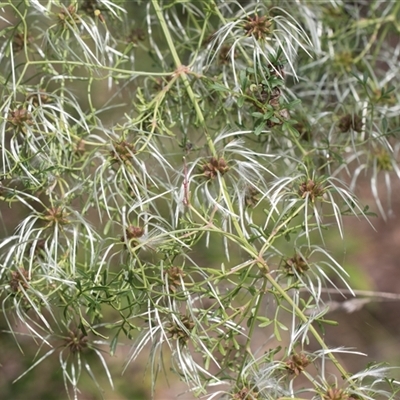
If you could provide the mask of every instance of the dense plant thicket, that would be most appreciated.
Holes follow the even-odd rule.
[[[12,335],[23,348],[26,336],[33,338],[38,350],[31,366],[17,379],[25,379],[35,367],[52,359],[59,361],[68,395],[78,399],[80,378],[85,370],[97,385],[99,377],[93,373],[93,363],[102,365],[111,386],[113,382],[104,351],[116,354],[120,344],[131,346],[125,368],[135,362],[142,351],[149,353],[148,370],[154,385],[162,370],[172,368],[195,396],[229,399],[310,399],[343,400],[395,398],[398,387],[386,367],[369,365],[362,371],[349,371],[338,361],[338,354],[350,350],[328,347],[322,334],[333,322],[326,319],[325,289],[352,291],[347,282],[346,267],[335,260],[325,238],[344,238],[343,216],[368,217],[369,211],[356,200],[355,189],[360,179],[368,176],[379,214],[390,217],[390,205],[381,201],[380,190],[391,191],[391,178],[400,177],[398,162],[399,93],[399,42],[392,44],[391,35],[400,33],[400,1],[305,1],[275,0],[253,1],[191,0],[107,1],[10,0],[1,2],[1,40],[0,195],[3,232],[0,244],[0,282],[2,313],[8,327],[1,335]]]

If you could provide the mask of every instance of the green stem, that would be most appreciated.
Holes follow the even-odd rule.
[[[195,95],[191,87],[185,68],[181,62],[171,35],[160,6],[157,0],[152,0],[152,4],[155,10],[157,16],[159,20],[163,33],[166,40],[175,64],[177,69],[176,73],[180,75],[188,95],[193,105],[197,115],[200,125],[203,126],[206,139],[209,148],[213,156],[216,157],[217,153],[213,142],[207,130],[205,119],[198,103]]]
[[[239,388],[241,379],[243,378],[242,373],[244,369],[249,355],[251,355],[251,350],[250,346],[254,331],[257,324],[257,318],[265,292],[267,281],[267,279],[263,279],[263,284],[258,294],[256,303],[255,308],[251,313],[251,318],[252,318],[250,327],[245,347],[245,352],[243,356],[242,364],[239,371],[237,378],[237,384]]]
[[[273,287],[286,302],[294,309],[296,314],[300,319],[304,323],[308,323],[310,331],[321,347],[322,349],[327,350],[327,354],[330,359],[337,369],[341,374],[343,378],[347,378],[349,383],[352,384],[352,380],[349,379],[349,375],[347,372],[329,349],[323,339],[317,331],[310,322],[309,319],[302,311],[287,293],[268,272],[266,275],[266,278]]]
[[[272,286],[293,309],[300,320],[305,323],[309,323],[309,319],[286,292],[268,272],[265,276]],[[261,269],[265,271],[265,265],[261,262],[259,254],[262,254],[262,251],[258,254],[248,243],[242,243],[241,247],[254,257],[256,263]],[[352,383],[347,372],[336,358],[333,353],[327,351],[328,356],[342,376],[348,379],[349,383]],[[313,336],[324,350],[329,350],[323,339],[314,327],[310,323],[309,329]],[[290,219],[294,218],[300,211],[304,207],[302,206],[293,214],[288,218]],[[278,226],[279,229],[288,222],[288,219]],[[212,230],[220,231],[213,225],[209,225]],[[249,336],[248,343],[251,338],[252,329],[251,329],[248,336]],[[273,236],[272,233],[267,242],[268,245]],[[242,241],[238,238],[235,240],[239,243]],[[246,352],[248,349],[246,346]]]

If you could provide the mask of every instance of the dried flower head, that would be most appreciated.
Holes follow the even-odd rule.
[[[85,153],[86,151],[86,144],[85,140],[81,139],[79,139],[73,146],[73,150],[77,155],[81,155]]]
[[[194,328],[195,324],[189,317],[185,316],[181,316],[180,323],[180,324],[175,323],[177,322],[170,323],[166,330],[170,335],[170,337],[174,339],[179,341],[182,345],[188,342],[189,338],[189,334],[192,330]],[[185,328],[181,327],[182,324]]]
[[[293,275],[296,273],[300,274],[304,274],[309,268],[309,266],[307,262],[301,255],[297,253],[294,257],[287,259],[284,264],[284,268],[287,274],[289,275]]]
[[[24,124],[30,125],[33,123],[31,114],[29,113],[27,109],[22,107],[20,107],[12,111],[10,111],[10,113],[8,117],[8,121],[12,123],[15,126],[22,128],[26,125]]]
[[[171,267],[165,271],[165,275],[167,276],[169,289],[173,292],[177,292],[176,291],[178,287],[181,283],[181,279],[185,277],[186,275],[181,268],[174,266]]]
[[[45,220],[49,221],[49,225],[56,225],[54,224],[65,225],[69,223],[69,222],[67,218],[68,215],[65,210],[61,207],[55,207],[48,209],[47,213],[44,218]]]
[[[121,141],[113,143],[113,150],[111,150],[110,154],[112,158],[112,162],[116,162],[129,163],[133,158],[136,153],[136,150],[134,145],[124,140]]]
[[[23,289],[27,289],[29,287],[27,282],[30,280],[28,271],[22,268],[20,268],[16,271],[12,271],[11,274],[10,280],[9,282],[11,290],[16,293],[20,291],[22,286]]]
[[[258,190],[252,186],[248,185],[245,190],[245,205],[249,207],[255,207],[259,200],[258,196],[260,194]]]
[[[135,246],[139,243],[138,239],[142,237],[144,234],[144,229],[145,228],[137,226],[131,225],[126,228],[125,232],[127,241],[133,246]],[[122,235],[121,240],[123,242],[125,241],[125,237],[123,236]]]
[[[323,187],[319,184],[310,179],[309,180],[300,184],[298,193],[300,197],[304,199],[308,198],[310,201],[314,202],[317,198],[322,196],[324,192],[324,191]]]
[[[69,350],[72,354],[81,353],[87,346],[88,339],[86,335],[85,335],[80,331],[77,330],[73,331],[69,331],[68,335],[64,340],[64,347],[68,348]]]
[[[36,107],[40,106],[41,105],[46,104],[50,102],[50,97],[45,93],[43,89],[40,89],[39,92],[35,93],[28,94],[26,98],[26,100],[32,104]]]
[[[351,129],[357,132],[361,132],[363,126],[362,121],[362,120],[358,115],[346,114],[340,120],[338,126],[342,133],[347,132]]]
[[[68,23],[73,25],[80,22],[80,20],[76,7],[72,4],[71,4],[67,7],[63,7],[58,14],[58,17],[59,21],[62,25],[66,25]]]
[[[244,29],[247,37],[253,35],[257,40],[261,40],[271,33],[272,21],[266,16],[259,17],[258,15],[252,16],[254,17],[249,16],[247,21],[244,26]]]
[[[232,48],[232,47],[228,45],[225,45],[221,47],[218,57],[220,64],[229,64],[230,52]],[[234,51],[233,54],[233,58],[236,59],[238,55],[236,51]]]
[[[299,354],[293,354],[290,358],[286,363],[286,367],[289,372],[296,375],[297,376],[310,364],[310,360],[307,355],[303,354],[305,353],[301,353]]]
[[[145,228],[136,226],[130,225],[126,230],[126,234],[128,239],[134,239],[142,237],[144,233],[144,229]]]
[[[333,387],[331,388],[330,388],[322,395],[322,399],[325,400],[349,400],[349,395],[342,389],[341,389]]]
[[[257,399],[259,398],[259,394],[258,392],[251,389],[249,389],[246,387],[244,387],[237,392],[232,395],[232,400],[250,400]]]
[[[224,175],[229,169],[229,167],[224,159],[225,158],[220,157],[219,159],[212,157],[208,162],[202,165],[201,170],[203,174],[208,180],[213,179],[219,174]]]
[[[17,32],[14,36],[13,43],[13,47],[16,52],[18,52],[22,50],[25,46],[31,42],[32,42],[33,38],[30,34],[26,38],[23,32]]]

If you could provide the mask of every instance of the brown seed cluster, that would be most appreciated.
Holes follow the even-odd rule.
[[[29,274],[25,269],[21,268],[20,268],[16,271],[12,271],[11,274],[10,280],[9,282],[11,290],[16,293],[20,291],[22,286],[23,290],[28,288]]]
[[[264,39],[267,35],[271,33],[272,29],[272,21],[266,16],[260,16],[256,15],[254,17],[249,16],[243,28],[247,36],[254,36],[258,40]]]
[[[323,394],[322,399],[327,400],[347,400],[354,399],[354,397],[351,398],[343,389],[335,388],[337,387],[332,387],[327,390],[325,394]]]
[[[87,346],[88,339],[86,335],[85,335],[81,332],[77,330],[75,331],[69,331],[68,336],[66,337],[64,342],[65,342],[64,346],[69,349],[69,350],[72,354],[81,353]]]
[[[246,387],[245,387],[241,389],[240,388],[239,392],[233,394],[232,400],[250,400],[257,399],[259,398],[259,394],[258,392],[251,389],[249,389]]]
[[[145,228],[137,226],[131,225],[127,227],[125,231],[127,240],[133,247],[139,244],[139,243],[138,239],[144,235],[144,229]],[[125,238],[123,235],[121,238],[121,242],[125,242]]]
[[[50,225],[57,224],[61,225],[65,225],[69,223],[68,219],[67,218],[67,214],[65,210],[61,207],[53,207],[48,210],[47,213],[44,218],[45,220],[49,221]]]
[[[33,38],[31,35],[28,35],[25,39],[25,36],[23,32],[19,32],[15,34],[13,40],[13,48],[15,52],[19,52],[20,51],[27,45],[31,42],[32,42]]]
[[[302,199],[308,198],[310,201],[314,202],[317,198],[322,196],[324,192],[324,190],[321,186],[320,184],[314,182],[314,181],[310,179],[307,181],[300,184],[298,193]]]
[[[310,364],[310,359],[303,353],[299,353],[301,354],[293,354],[290,358],[286,363],[286,367],[288,371],[292,374],[295,374],[296,376],[300,375],[303,370]]]
[[[40,89],[38,93],[32,93],[27,95],[26,100],[32,104],[36,107],[40,106],[41,105],[46,104],[50,102],[50,97],[43,91],[45,90]]]
[[[110,153],[112,160],[112,162],[129,163],[130,163],[136,153],[136,150],[134,145],[124,140],[121,141],[113,143],[113,151],[112,149]]]
[[[62,25],[66,25],[68,23],[73,25],[80,22],[80,20],[76,7],[72,4],[67,7],[62,8],[58,14],[58,17],[59,21]]]
[[[251,187],[250,185],[246,187],[245,192],[245,205],[249,207],[255,207],[259,200],[258,196],[260,194],[258,190],[252,186]]]
[[[214,179],[218,174],[224,175],[229,169],[229,167],[224,159],[225,158],[220,157],[219,159],[212,157],[208,162],[202,165],[201,170],[201,171],[205,177],[209,180]]]
[[[363,127],[362,120],[358,115],[346,114],[340,120],[338,126],[340,130],[340,131],[344,133],[349,131],[351,129],[357,132],[361,132]]]
[[[195,324],[189,317],[185,316],[181,316],[181,324],[187,329],[183,329],[180,325],[178,325],[175,323],[171,323],[166,329],[170,335],[171,338],[177,340],[182,344],[184,344],[188,342],[189,338],[189,332],[191,332],[195,325]]]
[[[83,155],[86,151],[86,143],[83,139],[79,139],[78,141],[74,143],[73,147],[73,151],[74,151],[76,155]]]
[[[27,109],[21,107],[9,112],[8,121],[10,122],[15,126],[20,128],[24,128],[25,124],[30,125],[33,123],[31,114],[29,113]]]
[[[218,58],[220,63],[224,65],[229,63],[229,60],[231,56],[230,54],[231,48],[231,46],[227,45],[223,46],[222,46],[219,52]],[[236,59],[238,55],[236,51],[234,51],[233,54],[233,58]]]
[[[181,283],[181,279],[183,279],[186,275],[181,268],[174,266],[173,266],[169,268],[169,269],[165,271],[165,275],[167,275],[168,282],[170,291],[175,292]]]
[[[287,274],[290,275],[294,275],[296,272],[301,275],[305,273],[309,268],[309,266],[307,262],[300,254],[296,254],[295,256],[286,260],[284,264],[284,268]]]
[[[126,230],[126,235],[128,239],[128,240],[135,239],[142,237],[144,233],[144,229],[145,228],[136,226],[130,225]]]

